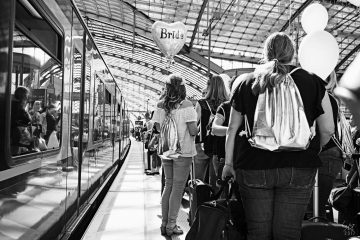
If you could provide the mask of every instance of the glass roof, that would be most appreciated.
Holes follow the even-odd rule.
[[[133,101],[142,100],[142,106],[147,105],[143,102],[149,99],[149,108],[154,106],[167,75],[171,73],[179,73],[186,77],[188,96],[199,98],[207,80],[208,44],[210,29],[209,25],[211,21],[211,45],[212,73],[220,73],[225,70],[213,62],[224,60],[257,64],[261,58],[263,40],[271,33],[277,31],[286,31],[293,39],[298,46],[305,34],[300,23],[301,12],[314,1],[308,0],[251,0],[180,0],[75,0],[78,7],[95,39],[96,43],[111,71],[121,86],[127,88],[123,91]],[[341,74],[353,59],[360,48],[360,19],[359,9],[344,0],[333,1],[325,0],[319,2],[328,10],[329,21],[325,30],[331,33],[336,39],[340,48],[340,57],[336,70]],[[175,59],[176,63],[169,66],[152,39],[151,34],[151,27],[154,21],[170,22],[181,21],[187,26],[188,32],[186,45]]]

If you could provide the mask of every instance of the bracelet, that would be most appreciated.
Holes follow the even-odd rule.
[[[231,164],[225,163],[225,165],[232,167],[234,166]]]

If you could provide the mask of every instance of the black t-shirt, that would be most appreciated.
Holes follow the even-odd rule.
[[[198,102],[201,108],[201,118],[199,123],[198,124],[200,129],[199,136],[200,134],[200,139],[197,140],[197,142],[203,142],[206,136],[206,127],[209,122],[209,119],[212,112],[214,114],[215,114],[217,107],[212,100],[200,99]],[[211,109],[211,112],[208,106],[208,103]]]
[[[230,101],[227,101],[223,103],[217,108],[216,114],[219,115],[221,115],[224,121],[222,125],[223,126],[228,126],[229,120],[230,115],[231,105]],[[219,135],[217,142],[217,154],[219,158],[225,158],[225,144],[226,138],[225,136],[221,137]]]
[[[330,93],[329,92],[329,97],[332,108],[333,114],[333,120],[335,124],[335,133],[337,130],[337,125],[338,113],[339,109],[337,101],[334,96]],[[324,146],[323,145],[322,151],[324,151],[336,146],[335,142],[331,139],[330,139],[328,143]]]
[[[318,156],[318,153],[320,149],[320,142],[319,135],[316,135],[311,141],[309,148],[303,151],[290,151],[274,152],[251,147],[246,138],[244,137],[236,143],[235,148],[240,148],[236,157],[238,159],[234,159],[234,167],[244,169],[268,169],[290,167],[309,168],[313,168],[321,166],[321,162]],[[321,104],[323,97],[325,93],[325,89],[319,77],[302,69],[299,69],[294,72],[291,75],[294,81],[297,86],[303,101],[304,109],[309,125],[312,126],[315,119],[319,116],[324,113]],[[254,120],[254,115],[258,96],[253,94],[251,87],[254,81],[253,75],[249,75],[249,78],[241,82],[235,92],[232,99],[232,107],[237,111],[247,115],[250,127],[252,128]],[[290,70],[295,69],[291,65]]]

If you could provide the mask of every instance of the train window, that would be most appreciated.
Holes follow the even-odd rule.
[[[111,123],[112,125],[111,116],[112,116],[111,112],[111,95],[109,91],[107,90],[105,90],[105,117],[104,134],[104,138],[106,139],[110,138],[111,134]]]
[[[15,27],[13,41],[13,63],[11,83],[12,102],[11,115],[11,133],[10,138],[12,156],[42,151],[59,147],[61,138],[61,111],[62,89],[62,67],[60,63],[50,55],[34,41],[17,28]]]
[[[103,106],[104,92],[103,84],[100,80],[99,76],[95,73],[95,78],[94,93],[95,91],[94,98],[94,112],[95,114],[93,120],[93,140],[94,142],[98,141],[102,139],[102,134],[103,118],[102,118],[104,110]]]
[[[42,46],[42,49],[59,61],[61,62],[62,58],[62,36],[48,23],[46,19],[41,16],[41,15],[28,0],[17,1],[16,8],[16,26],[26,33],[28,35],[37,40],[38,45]]]

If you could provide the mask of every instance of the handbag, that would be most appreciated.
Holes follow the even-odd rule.
[[[345,240],[356,234],[352,229],[345,225],[336,223],[329,222],[328,220],[320,217],[314,217],[302,223],[301,236],[301,240],[314,240],[312,239],[321,240],[325,240],[329,239],[336,240]]]
[[[36,139],[37,143],[37,148],[38,148],[42,151],[48,150],[47,149],[47,147],[45,139],[41,138],[43,137],[39,137]]]
[[[237,183],[232,183],[229,191],[226,195],[226,199],[223,199],[206,202],[199,206],[196,212],[195,219],[185,239],[186,240],[207,240],[211,239],[222,240],[242,240],[246,239],[246,227],[244,210],[238,193],[236,199],[231,199],[233,192],[237,191]],[[220,196],[218,192],[217,196]]]
[[[55,148],[59,148],[59,144],[60,146],[56,133],[56,131],[53,131],[50,135],[47,146],[50,149]]]
[[[18,143],[25,146],[29,146],[32,142],[32,139],[31,134],[27,126],[17,126],[17,130],[19,135],[19,139]]]
[[[354,200],[354,194],[353,190],[357,185],[357,181],[359,176],[358,171],[356,171],[351,178],[351,179],[347,185],[334,188],[330,193],[328,201],[330,205],[338,211],[342,212],[346,212],[349,209],[354,209],[354,203],[353,198]]]

